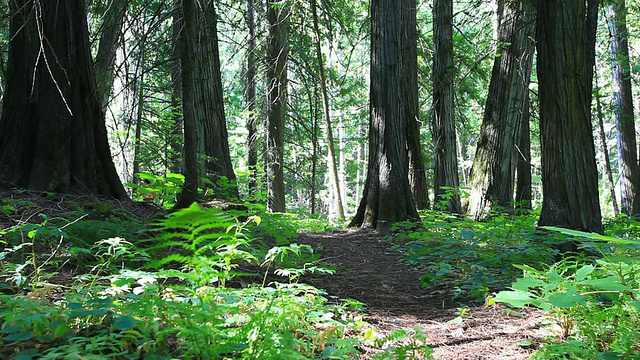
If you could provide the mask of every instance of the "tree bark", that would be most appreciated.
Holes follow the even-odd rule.
[[[435,197],[434,204],[445,203],[444,209],[453,213],[462,213],[462,209],[458,189],[460,184],[459,179],[457,156],[454,101],[453,33],[453,0],[434,0],[433,12],[434,16],[434,32],[433,97],[433,119],[432,134],[434,145],[434,191]]]
[[[267,48],[267,118],[268,122],[267,135],[267,210],[273,212],[285,212],[284,164],[284,120],[286,108],[287,64],[288,53],[286,36],[287,16],[286,9],[280,9],[274,0],[267,0],[268,35]]]
[[[106,110],[112,90],[114,79],[114,68],[117,48],[120,44],[120,39],[122,35],[122,28],[127,10],[127,1],[123,0],[112,0],[103,17],[103,22],[101,28],[100,40],[96,57],[95,62],[97,85],[101,108]]]
[[[320,43],[322,36],[319,26],[317,11],[317,0],[311,0],[311,5],[314,31],[316,36],[315,43],[315,47],[320,79],[320,87],[322,96],[323,112],[325,121],[326,135],[328,150],[328,165],[330,172],[330,177],[333,184],[333,187],[338,219],[344,219],[344,211],[342,198],[342,194],[338,172],[338,165],[336,159],[336,153],[331,118],[331,114],[329,94],[327,87],[327,81],[324,66],[323,56]]]
[[[418,97],[418,75],[417,52],[417,2],[413,0],[402,0],[402,38],[403,44],[401,50],[402,81],[403,101],[402,105],[407,126],[407,146],[409,166],[409,180],[415,202],[418,209],[427,209],[429,205],[428,188],[426,176],[425,162],[421,142]]]
[[[247,70],[246,75],[245,96],[248,115],[247,125],[248,137],[247,143],[248,147],[247,163],[248,169],[251,173],[249,176],[248,191],[251,196],[256,192],[257,184],[258,144],[257,123],[258,117],[256,103],[256,95],[257,83],[256,74],[257,70],[256,63],[256,34],[255,11],[255,0],[247,0],[247,6],[245,20],[248,30],[248,39],[246,61]]]
[[[364,193],[356,214],[349,226],[375,227],[380,232],[388,232],[393,223],[406,220],[417,221],[419,217],[416,209],[408,179],[408,163],[406,147],[407,123],[404,117],[402,103],[401,79],[402,79],[400,41],[402,35],[401,14],[401,5],[393,0],[372,0],[371,5],[371,73],[369,144],[369,163]]]
[[[588,9],[584,1],[565,0],[561,1],[539,1],[536,37],[538,56],[537,68],[539,83],[540,107],[540,124],[542,159],[543,205],[538,225],[559,226],[583,231],[603,233],[598,191],[598,179],[591,119],[592,82],[595,53],[595,21],[593,5],[597,6],[597,1],[590,0]]]
[[[631,215],[637,213],[640,208],[633,205],[639,195],[638,190],[640,183],[640,168],[638,164],[637,146],[631,81],[627,25],[626,24],[626,7],[625,0],[614,0],[607,7],[607,19],[610,35],[610,45],[612,73],[612,83],[614,99],[615,122],[618,135],[617,140],[620,181],[621,207],[624,214]]]
[[[517,146],[520,134],[520,126],[528,104],[528,88],[531,73],[534,43],[530,40],[534,33],[534,9],[526,3],[514,3],[504,0],[498,0],[498,15],[497,38],[498,53],[495,58],[482,125],[470,176],[471,191],[467,207],[467,214],[473,218],[479,220],[487,216],[492,208],[496,207],[509,211],[513,211],[515,176],[519,155]]]
[[[533,201],[532,190],[531,140],[530,125],[531,118],[530,111],[530,99],[527,94],[527,99],[525,104],[524,111],[519,128],[520,129],[518,148],[518,159],[516,173],[517,173],[515,201],[518,209],[531,210]]]
[[[182,0],[182,12],[183,26],[179,37],[182,86],[182,93],[184,128],[184,159],[185,169],[184,173],[185,179],[182,190],[174,207],[174,210],[188,207],[194,202],[198,201],[198,189],[200,178],[200,171],[198,161],[197,125],[195,115],[195,97],[194,74],[196,65],[194,44],[196,31],[195,26],[195,15],[194,0]]]
[[[200,184],[202,188],[213,193],[205,195],[227,199],[238,199],[238,193],[235,174],[231,161],[228,141],[220,65],[217,29],[217,20],[213,1],[199,1],[199,8],[195,11],[194,19],[197,30],[194,34],[194,54],[196,63],[194,67],[194,107],[198,139],[198,153],[204,155],[205,161],[200,175],[209,181]]]
[[[180,32],[183,24],[181,20],[182,15],[181,8],[181,0],[174,0],[174,6],[172,20],[172,27],[173,57],[171,61],[171,84],[172,82],[171,93],[172,129],[169,140],[170,148],[169,164],[168,167],[171,172],[180,174],[183,170],[183,127],[182,104],[182,96],[181,53]]]
[[[53,191],[67,193],[90,193],[128,199],[127,194],[119,179],[111,157],[103,113],[100,105],[90,51],[85,3],[79,0],[39,1],[16,0],[10,2],[11,21],[7,83],[0,126],[0,182],[9,186],[16,186],[37,191]]]

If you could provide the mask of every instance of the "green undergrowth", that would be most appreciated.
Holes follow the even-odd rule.
[[[472,301],[483,302],[492,292],[504,289],[520,274],[520,270],[509,265],[517,262],[538,268],[553,261],[553,257],[557,252],[550,246],[555,242],[563,241],[563,236],[541,236],[535,227],[537,213],[516,216],[501,214],[495,214],[485,221],[481,222],[460,218],[438,211],[423,211],[421,215],[422,221],[420,228],[410,223],[399,223],[394,226],[393,240],[397,248],[403,252],[406,262],[425,273],[421,278],[421,286],[434,294],[449,294],[456,300],[462,302]]]
[[[245,214],[239,217],[218,209],[202,209],[195,205],[153,222],[144,233],[139,233],[138,224],[124,219],[88,219],[73,213],[62,214],[54,219],[45,217],[41,223],[4,229],[0,254],[0,358],[17,359],[248,359],[355,359],[365,346],[384,349],[373,357],[379,359],[429,358],[431,349],[424,345],[425,334],[418,329],[397,331],[387,336],[378,336],[374,328],[362,320],[363,315],[354,302],[328,298],[324,291],[300,282],[301,277],[308,274],[328,275],[334,271],[320,265],[311,247],[292,242],[299,231],[331,229],[326,221],[301,219],[289,214]],[[78,274],[72,277],[64,273],[72,260]],[[276,246],[265,247],[264,235],[278,240]],[[91,221],[114,221],[108,227]],[[42,242],[53,246],[33,246]]]

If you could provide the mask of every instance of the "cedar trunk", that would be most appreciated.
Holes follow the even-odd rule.
[[[393,0],[372,0],[371,5],[371,77],[369,145],[369,164],[363,197],[356,214],[349,226],[373,227],[382,232],[386,232],[394,222],[409,220],[417,221],[419,217],[415,206],[408,179],[408,163],[406,145],[407,124],[403,115],[401,84],[402,74],[400,63],[400,40],[402,33],[400,4]]]
[[[497,43],[499,48],[494,62],[485,111],[470,177],[471,191],[466,213],[474,219],[483,219],[494,206],[508,210],[513,210],[515,175],[516,167],[520,156],[517,146],[520,135],[520,129],[528,104],[528,88],[531,73],[534,43],[530,40],[534,33],[534,8],[524,3],[513,3],[503,0],[498,0],[498,10]]]
[[[597,13],[597,1],[590,0],[588,9],[584,0],[538,1],[537,41],[538,61],[537,66],[540,101],[540,124],[542,159],[543,205],[538,225],[560,226],[578,230],[599,233],[603,232],[598,192],[598,178],[591,121],[592,78],[595,51],[595,21]]]
[[[453,57],[454,53],[453,46],[453,0],[435,0],[433,9],[434,17],[434,56],[433,79],[433,119],[432,134],[434,145],[434,188],[435,198],[434,203],[437,207],[443,202],[447,211],[455,213],[463,213],[458,192],[459,184],[454,105],[454,74]],[[452,194],[446,194],[453,190]]]
[[[71,193],[91,193],[124,199],[129,198],[119,179],[111,157],[104,120],[96,88],[95,75],[90,53],[85,2],[80,0],[43,1],[37,2],[18,0],[10,2],[11,22],[6,92],[3,103],[3,112],[0,121],[0,180],[4,185],[20,187],[38,191],[51,191]]]

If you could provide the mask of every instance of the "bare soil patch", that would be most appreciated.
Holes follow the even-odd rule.
[[[460,316],[460,300],[453,301],[451,294],[432,294],[427,290],[421,289],[419,281],[422,273],[403,262],[402,254],[373,231],[361,230],[350,230],[325,233],[300,234],[298,242],[312,246],[322,256],[321,260],[324,264],[336,267],[336,275],[311,279],[312,284],[327,291],[329,295],[342,299],[349,298],[365,303],[366,321],[383,335],[398,329],[410,329],[419,325],[428,335],[428,344],[433,348],[437,359],[526,359],[548,334],[540,325],[545,315],[534,309],[516,311],[497,305],[488,307],[470,302],[464,316]],[[362,359],[370,358],[372,349],[366,349]],[[531,343],[525,347],[524,342]]]

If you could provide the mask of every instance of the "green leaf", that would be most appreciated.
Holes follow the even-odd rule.
[[[541,228],[562,233],[568,235],[579,237],[588,238],[588,239],[605,241],[618,244],[633,245],[633,244],[637,245],[640,244],[640,241],[634,240],[621,239],[609,236],[602,235],[595,233],[590,233],[576,230],[568,229],[557,227],[546,226],[542,226]]]
[[[636,301],[635,302],[631,302],[628,304],[634,307],[640,312],[640,301]]]
[[[619,283],[619,278],[614,276],[610,277],[598,279],[587,280],[581,281],[581,284],[589,285],[594,287],[600,290],[611,291],[624,291],[629,290],[629,288]]]
[[[574,289],[570,289],[565,293],[557,293],[549,295],[547,299],[551,305],[561,308],[569,308],[573,306],[577,303],[584,305],[587,303],[583,296]]]
[[[590,265],[585,265],[576,271],[576,281],[580,282],[581,281],[585,280],[594,270],[594,266]]]
[[[535,288],[543,285],[545,283],[542,280],[529,277],[524,277],[526,278],[519,278],[513,283],[512,288],[515,290],[523,291],[525,292],[532,288]]]
[[[30,340],[33,336],[34,335],[30,332],[18,332],[20,333],[15,333],[7,335],[5,338],[6,341],[17,341],[15,342]]]
[[[528,292],[516,290],[517,291],[502,291],[496,294],[496,295],[492,300],[505,303],[518,308],[522,308],[530,304],[534,304],[536,299],[534,295]]]
[[[132,327],[133,327],[134,323],[134,319],[129,316],[124,315],[114,318],[113,323],[115,329],[122,331],[127,330]]]

